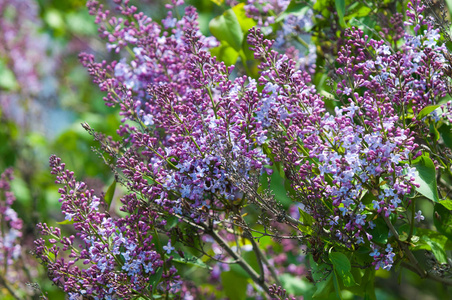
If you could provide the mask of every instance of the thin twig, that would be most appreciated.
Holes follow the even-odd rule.
[[[269,287],[261,280],[259,276],[251,266],[241,257],[229,247],[227,243],[223,240],[223,238],[216,233],[213,229],[207,228],[206,229],[206,233],[210,235],[233,259],[237,260],[238,264],[250,275],[251,279],[255,282],[270,296],[270,294]]]

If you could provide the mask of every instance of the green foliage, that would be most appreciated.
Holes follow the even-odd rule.
[[[445,252],[442,246],[436,241],[432,240],[428,237],[426,236],[422,236],[422,239],[430,246],[431,250],[438,261],[438,262],[443,263],[447,263],[447,257]]]
[[[353,275],[350,273],[351,269],[351,265],[349,260],[346,255],[340,252],[330,252],[329,254],[329,258],[333,265],[334,270],[335,274],[346,287],[350,287],[356,284],[354,280]]]
[[[0,84],[0,90],[3,89],[7,91],[13,91],[18,89],[19,88],[18,83],[13,72],[9,69],[6,63],[0,59],[0,79],[1,77]]]
[[[417,175],[415,179],[415,183],[421,185],[415,188],[421,194],[431,200],[437,202],[439,201],[439,197],[437,189],[436,174],[435,166],[432,160],[426,155],[422,155],[416,159],[413,163],[417,171]]]
[[[234,11],[231,9],[227,10],[221,15],[211,20],[209,28],[211,32],[217,39],[221,41],[225,41],[234,49],[238,52],[240,51],[243,40],[243,33],[239,22]]]
[[[116,188],[116,179],[114,179],[112,183],[109,187],[105,195],[104,200],[107,205],[108,208],[110,208]]]
[[[225,294],[229,299],[246,300],[246,292],[248,281],[241,276],[240,276],[235,272],[233,271],[221,272],[221,279]]]
[[[161,279],[163,274],[163,267],[159,267],[155,272],[155,273],[150,276],[149,279],[149,287],[153,286],[152,287],[153,294],[157,292],[157,286]]]
[[[311,299],[313,295],[314,289],[314,287],[312,283],[306,281],[305,279],[293,276],[289,274],[280,274],[279,278],[285,290],[291,295],[299,296],[303,296],[303,299]]]
[[[434,207],[434,224],[439,233],[443,234],[445,236],[450,240],[452,241],[452,211],[448,209],[444,206],[442,204],[436,203]]]
[[[452,149],[452,128],[450,125],[443,123],[438,129],[438,131],[440,134],[443,140],[445,145],[450,149]]]
[[[344,22],[345,8],[346,10],[345,0],[335,0],[335,5],[336,9],[339,19],[339,23],[342,27],[346,27],[345,20]]]
[[[222,41],[220,45],[220,46],[211,49],[210,51],[212,55],[218,57],[216,58],[222,61],[227,65],[230,66],[235,64],[239,56],[239,52],[229,45],[226,41]]]
[[[249,31],[248,30],[257,25],[255,20],[246,16],[246,13],[244,8],[245,4],[246,3],[240,3],[231,8],[234,13],[240,26],[243,33],[245,34]]]
[[[309,8],[305,3],[295,1],[291,1],[286,10],[282,13],[276,18],[276,22],[280,22],[282,21],[290,15],[294,15],[297,16],[305,14]]]
[[[431,106],[427,106],[422,109],[417,116],[417,119],[420,120],[421,120],[432,112],[439,107],[441,106],[439,105],[429,105]]]

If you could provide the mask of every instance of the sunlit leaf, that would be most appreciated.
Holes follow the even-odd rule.
[[[415,182],[421,186],[415,188],[419,193],[431,200],[437,202],[439,201],[439,197],[437,189],[436,176],[436,171],[435,166],[432,160],[426,155],[423,155],[417,159],[414,166],[417,171],[417,175],[415,178]]]
[[[62,225],[66,225],[73,224],[76,222],[72,220],[63,220],[65,221],[57,222],[57,224]]]
[[[346,27],[345,20],[344,22],[345,10],[345,0],[335,0],[335,5],[338,17],[339,17],[339,22],[342,27]]]
[[[452,240],[452,216],[451,211],[442,205],[443,204],[436,203],[434,207],[434,224],[438,231],[439,232],[444,235],[450,240]]]
[[[337,275],[342,281],[345,286],[348,287],[355,285],[355,282],[353,277],[351,273],[350,274],[351,269],[351,265],[349,260],[345,254],[338,252],[330,252],[329,254],[329,258],[333,265],[335,271]]]
[[[109,187],[106,193],[104,198],[105,202],[106,203],[108,208],[110,208],[115,191],[116,187],[116,180],[114,179],[112,183]]]
[[[218,60],[223,62],[228,66],[234,65],[236,62],[239,55],[239,53],[225,41],[222,41],[220,45],[220,46],[210,49],[211,55],[217,57]]]
[[[245,4],[246,3],[239,3],[232,8],[236,16],[241,28],[244,33],[248,32],[248,30],[257,25],[256,21],[253,19],[246,16],[246,12],[244,8]]]
[[[446,254],[444,250],[439,243],[430,239],[430,238],[426,236],[422,236],[422,238],[430,247],[436,259],[441,263],[447,263],[447,258]]]
[[[211,32],[217,39],[221,41],[225,41],[232,47],[237,51],[240,51],[243,40],[243,33],[239,22],[233,10],[229,9],[219,16],[211,20],[209,24],[209,28]]]
[[[0,60],[0,89],[3,89],[11,91],[12,90],[16,90],[18,87],[18,83],[14,74],[3,61]]]
[[[246,293],[248,282],[245,278],[245,280],[241,277],[237,276],[235,272],[232,271],[222,272],[220,276],[226,296],[230,299],[245,300],[246,298]]]
[[[420,120],[421,120],[432,112],[440,106],[441,105],[429,105],[431,106],[427,106],[422,109],[417,116],[417,119]]]

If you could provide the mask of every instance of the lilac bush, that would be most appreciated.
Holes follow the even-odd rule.
[[[170,290],[172,286],[178,284],[178,278],[175,274],[176,270],[170,265],[170,259],[165,260],[152,241],[151,227],[156,216],[156,212],[140,210],[140,215],[132,215],[137,208],[137,200],[135,195],[127,195],[123,200],[129,210],[131,217],[114,219],[105,212],[101,212],[100,201],[84,183],[75,181],[73,173],[65,170],[65,164],[60,162],[59,158],[52,156],[50,163],[52,167],[52,174],[57,175],[57,183],[65,185],[60,189],[62,206],[62,211],[65,215],[65,220],[74,224],[78,236],[62,236],[59,227],[50,227],[45,224],[38,225],[42,235],[49,236],[48,242],[52,245],[47,247],[43,238],[36,241],[36,255],[42,258],[42,262],[48,269],[49,275],[55,284],[60,285],[68,294],[70,299],[78,299],[78,295],[89,295],[97,299],[110,299],[127,298],[132,294],[140,295],[149,285],[147,278],[159,272],[165,277],[165,284],[161,284],[160,288]],[[70,260],[66,263],[60,252],[68,250]],[[73,244],[77,237],[81,242],[81,249]],[[89,266],[86,269],[76,265],[78,261]],[[56,246],[57,242],[61,244],[63,248]],[[167,255],[172,251],[168,248]],[[151,289],[157,288],[151,285]]]
[[[28,265],[32,266],[26,255],[25,243],[23,242],[24,234],[23,221],[13,207],[16,198],[12,190],[11,185],[14,178],[12,168],[8,168],[0,176],[0,271],[0,284],[4,290],[0,294],[3,298],[5,295],[10,295],[17,299],[33,296],[37,296],[39,288],[34,290],[28,287],[27,284],[32,282],[31,276],[36,275],[33,270],[27,270],[25,266]]]
[[[319,71],[313,61],[302,67],[287,42],[298,37],[300,24],[308,23],[316,7],[306,10],[304,16],[290,14],[294,4],[289,1],[253,1],[233,7],[244,15],[239,20],[233,9],[227,11],[210,26],[218,40],[200,33],[197,10],[176,0],[166,6],[168,13],[161,23],[151,19],[126,0],[115,0],[116,13],[96,1],[88,1],[87,6],[97,23],[108,50],[118,54],[119,60],[97,62],[93,54],[80,54],[80,60],[101,90],[106,93],[105,105],[120,108],[122,124],[118,129],[119,141],[97,132],[87,123],[81,124],[100,145],[98,152],[111,169],[116,179],[105,195],[97,195],[69,171],[57,156],[50,157],[50,165],[60,190],[64,224],[72,224],[77,235],[65,236],[58,227],[38,224],[41,234],[49,237],[36,240],[36,254],[48,271],[49,277],[73,299],[88,297],[96,299],[154,299],[158,294],[168,298],[243,297],[289,299],[290,282],[304,275],[313,283],[301,293],[292,287],[292,293],[326,297],[333,291],[349,290],[360,296],[375,298],[373,279],[378,269],[388,270],[401,266],[425,278],[451,285],[447,272],[435,273],[420,264],[413,252],[419,250],[432,251],[436,266],[450,267],[444,242],[452,238],[450,230],[451,128],[451,102],[445,98],[449,90],[449,58],[443,35],[432,18],[424,15],[426,6],[417,0],[408,2],[403,32],[395,27],[382,27],[380,38],[365,33],[366,28],[348,26],[338,1],[337,26],[343,26],[335,62],[334,82],[330,83],[333,108],[311,80]],[[222,290],[198,286],[186,275],[189,264],[210,276],[206,280],[222,282]],[[237,70],[210,54],[219,47],[231,47],[241,53]],[[418,224],[425,218],[417,202],[434,203],[436,231]],[[127,190],[121,198],[121,215],[109,211],[117,181]],[[258,63],[258,76],[254,79],[241,43],[246,43]],[[282,26],[277,41],[265,38],[271,23]],[[250,16],[258,21],[256,27],[244,31]],[[392,16],[395,26],[401,25],[404,18],[400,13]],[[238,31],[219,26],[223,21]],[[274,239],[269,246],[260,241]],[[289,14],[288,19],[274,17]]]

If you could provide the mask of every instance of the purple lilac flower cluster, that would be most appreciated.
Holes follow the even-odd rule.
[[[240,191],[228,180],[228,172],[234,172],[248,178],[252,172],[261,173],[268,162],[260,147],[266,140],[265,130],[253,116],[259,107],[256,81],[240,77],[233,81],[228,80],[232,69],[216,61],[207,50],[218,43],[201,35],[197,25],[197,15],[193,7],[187,7],[181,20],[174,19],[170,10],[162,26],[140,13],[126,1],[115,1],[123,17],[110,16],[97,1],[89,1],[88,6],[100,25],[101,36],[108,39],[107,48],[113,51],[129,50],[130,57],[120,61],[95,63],[93,55],[81,54],[81,60],[102,90],[107,91],[106,105],[120,105],[124,123],[128,120],[135,121],[136,127],[126,123],[118,130],[124,141],[120,156],[116,154],[118,168],[130,191],[121,201],[128,217],[116,220],[98,210],[100,200],[82,183],[76,183],[71,172],[67,172],[55,156],[50,159],[59,182],[67,185],[62,191],[62,210],[69,222],[73,221],[84,249],[80,252],[74,251],[74,239],[61,236],[58,229],[40,225],[43,234],[51,236],[51,243],[61,242],[66,250],[71,250],[71,261],[49,259],[49,253],[59,254],[59,249],[54,245],[48,249],[43,238],[37,241],[37,253],[50,270],[53,281],[75,296],[84,293],[98,297],[113,297],[144,293],[143,278],[154,272],[164,264],[150,242],[149,229],[164,226],[167,220],[161,216],[174,215],[201,223],[212,215],[230,208],[232,201],[240,199]],[[177,289],[177,284],[173,285],[175,269],[168,269],[168,287]],[[82,270],[74,264],[81,260],[90,267]],[[161,249],[169,255],[174,247],[169,243]],[[226,155],[233,163],[225,167]],[[139,246],[137,241],[142,241],[147,247]],[[93,280],[99,277],[98,284],[92,284]],[[125,285],[125,281],[131,281],[133,285]]]
[[[290,58],[297,62],[298,67],[309,71],[310,74],[313,74],[315,70],[315,64],[317,56],[315,45],[310,43],[311,35],[306,33],[313,25],[314,12],[307,4],[301,11],[295,14],[285,12],[291,1],[248,1],[244,8],[248,16],[257,21],[257,26],[267,35],[271,35],[274,31],[276,38],[272,48],[283,54],[284,53]],[[280,28],[275,31],[274,26],[270,26],[277,21],[281,22]],[[279,21],[280,17],[284,15],[283,20]]]
[[[62,235],[60,229],[56,227],[50,227],[46,224],[38,224],[41,234],[49,237],[47,242],[42,238],[35,241],[36,248],[35,253],[48,270],[49,277],[69,295],[71,299],[77,299],[81,296],[88,295],[97,299],[129,299],[135,295],[148,295],[152,289],[159,289],[164,292],[170,290],[179,285],[179,280],[174,267],[170,265],[171,256],[166,260],[163,253],[156,247],[151,233],[157,215],[150,210],[140,210],[137,206],[137,200],[134,194],[127,195],[121,201],[127,205],[125,210],[130,209],[128,217],[114,219],[106,212],[102,212],[101,208],[103,201],[95,195],[93,190],[89,190],[85,183],[76,181],[73,173],[65,169],[65,165],[55,156],[51,156],[50,163],[53,173],[57,178],[56,183],[64,185],[59,191],[61,195],[62,209],[66,221],[74,226],[78,234],[67,237]],[[163,272],[164,281],[157,286],[151,286],[158,283],[149,282],[148,277],[159,272]],[[166,254],[170,254],[172,249],[167,248]],[[77,241],[80,241],[79,247],[75,246]],[[138,210],[138,215],[132,213]],[[69,255],[65,256],[66,251]]]
[[[125,155],[118,160],[118,166],[128,178],[132,189],[138,192],[168,212],[182,214],[184,201],[190,205],[189,214],[192,218],[200,207],[221,208],[229,201],[236,198],[238,190],[229,183],[226,170],[220,167],[225,152],[244,160],[231,167],[246,177],[253,170],[259,173],[268,161],[259,146],[266,141],[265,131],[253,115],[259,106],[255,81],[239,78],[232,82],[229,78],[232,68],[216,61],[207,50],[218,43],[214,39],[202,37],[197,24],[197,15],[193,7],[187,7],[184,16],[177,21],[170,10],[162,26],[141,14],[136,14],[133,7],[129,7],[126,0],[119,8],[122,14],[134,21],[125,21],[114,17],[109,18],[96,1],[90,1],[88,5],[92,13],[96,13],[98,22],[104,21],[115,28],[113,33],[106,33],[105,26],[101,25],[101,35],[116,45],[115,51],[125,47],[132,53],[129,60],[114,61],[107,66],[106,62],[94,63],[93,55],[81,54],[82,61],[101,88],[109,93],[106,99],[108,105],[120,105],[125,120],[135,120],[139,127],[123,126],[118,131],[123,138],[132,142]],[[157,184],[149,186],[149,180]]]
[[[13,274],[13,272],[8,272],[7,268],[13,264],[21,254],[21,246],[19,240],[22,236],[22,231],[23,221],[18,216],[17,212],[11,207],[16,199],[13,193],[12,194],[10,184],[13,179],[13,171],[10,167],[2,173],[0,179],[0,224],[1,228],[0,245],[0,265],[3,266],[2,271],[2,276],[7,275],[7,276]]]
[[[264,39],[259,29],[252,29],[249,39],[257,58],[262,59],[260,83],[264,86],[259,117],[269,132],[270,145],[278,155],[279,160],[286,163],[286,171],[303,209],[319,221],[319,231],[328,228],[333,238],[347,246],[370,243],[374,251],[371,255],[377,268],[391,268],[394,255],[392,246],[387,243],[385,252],[377,250],[382,246],[374,244],[370,231],[375,225],[372,220],[375,215],[385,218],[397,213],[396,208],[407,205],[403,202],[414,186],[415,169],[408,165],[417,146],[415,142],[416,115],[426,106],[437,103],[440,98],[445,96],[447,83],[442,76],[444,48],[438,45],[439,33],[420,14],[424,8],[417,0],[409,5],[408,15],[415,32],[415,36],[406,35],[404,45],[396,52],[383,42],[366,37],[360,29],[352,28],[345,32],[345,44],[339,52],[337,61],[340,65],[336,73],[345,79],[338,83],[337,92],[343,102],[343,107],[336,107],[333,115],[325,110],[324,103],[313,86],[308,86],[310,76],[294,68],[294,61],[271,50],[273,42]],[[400,119],[398,115],[406,115],[409,108],[414,112],[413,120]],[[419,22],[427,27],[424,33],[418,32]],[[284,141],[283,147],[277,143],[274,137]],[[330,201],[333,206],[326,205]]]
[[[208,233],[202,237],[203,245],[209,243],[214,258],[223,262],[214,269],[212,278],[229,269],[228,263],[241,260],[237,253],[256,250],[255,245],[227,246],[237,238],[235,228],[244,224],[241,214],[245,202],[259,197],[245,185],[266,172],[270,173],[271,158],[283,164],[285,176],[292,184],[292,196],[302,213],[310,215],[313,220],[310,246],[323,253],[322,237],[347,248],[367,246],[376,268],[390,269],[398,252],[396,243],[375,243],[372,233],[376,221],[398,215],[398,207],[409,206],[406,196],[414,189],[415,170],[409,163],[418,155],[417,128],[422,125],[416,117],[424,107],[436,103],[445,95],[446,83],[442,75],[444,47],[437,45],[439,34],[421,14],[423,9],[419,1],[411,1],[408,14],[415,36],[405,35],[403,44],[396,50],[384,42],[372,39],[356,28],[346,29],[343,45],[338,55],[337,75],[342,80],[337,84],[336,95],[343,103],[330,112],[312,84],[308,72],[301,70],[293,59],[272,49],[274,41],[266,40],[260,28],[252,29],[248,37],[261,71],[258,81],[244,76],[230,80],[232,69],[219,62],[207,51],[218,43],[199,32],[195,8],[187,7],[181,19],[173,16],[181,1],[173,1],[162,25],[141,13],[126,0],[115,0],[117,16],[96,1],[88,1],[90,13],[95,15],[101,37],[107,40],[107,49],[119,53],[123,58],[118,61],[96,63],[93,55],[81,54],[80,59],[102,91],[107,92],[106,105],[120,107],[123,124],[117,131],[123,141],[113,147],[103,146],[115,161],[114,169],[118,180],[128,188],[128,194],[121,199],[127,217],[114,219],[100,209],[103,202],[83,183],[77,181],[56,156],[51,157],[52,172],[65,187],[60,189],[63,212],[68,223],[73,221],[82,250],[73,247],[76,237],[63,237],[58,229],[40,224],[41,233],[50,237],[47,245],[44,239],[36,240],[37,251],[55,283],[61,285],[74,299],[83,294],[102,299],[152,294],[145,279],[159,270],[165,270],[157,289],[184,293],[189,285],[180,282],[169,256],[177,247],[177,241],[186,243],[192,237],[166,227],[168,218],[172,217],[191,226],[192,235]],[[274,215],[275,219],[298,228],[299,221],[284,213],[276,218],[279,207],[264,199],[253,203],[264,211]],[[287,258],[275,256],[272,261],[261,265],[261,278],[272,273],[271,266],[286,266]],[[159,249],[157,232],[172,235],[167,244]],[[269,294],[270,290],[249,267],[247,272]],[[71,254],[68,262],[62,257],[58,242]],[[295,239],[284,244],[296,257]],[[291,274],[298,275],[304,271],[292,267]],[[283,290],[274,286],[272,293],[282,294]],[[427,29],[422,33],[417,24]]]
[[[269,28],[270,25],[275,23],[276,19],[275,16],[285,11],[291,1],[287,0],[248,0],[244,8],[248,16],[254,19],[258,22],[258,27],[266,27],[268,31],[272,29]]]

